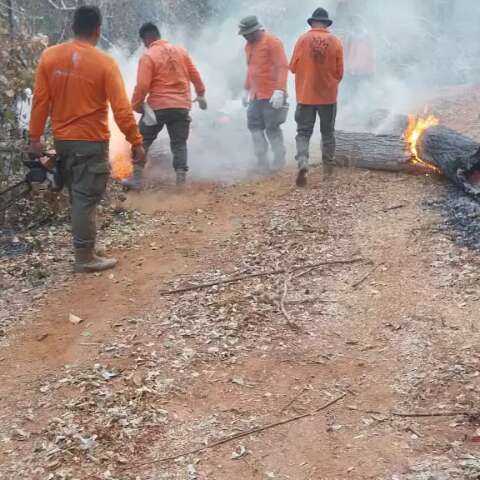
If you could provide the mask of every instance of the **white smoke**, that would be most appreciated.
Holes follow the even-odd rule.
[[[339,104],[338,128],[364,128],[366,118],[377,110],[405,114],[423,108],[423,100],[433,89],[445,84],[463,84],[478,81],[480,73],[476,60],[480,51],[480,24],[477,20],[480,13],[480,3],[467,0],[363,0],[325,0],[321,6],[328,9],[334,21],[332,31],[343,39],[348,32],[351,15],[360,15],[367,31],[373,37],[377,53],[377,72],[369,89],[361,94],[354,105],[344,104],[342,92]],[[246,0],[231,2],[216,0],[220,13],[201,30],[183,29],[176,25],[172,36],[168,25],[162,25],[161,19],[156,19],[166,40],[185,46],[189,50],[205,81],[210,109],[206,114],[194,106],[190,158],[191,171],[194,178],[206,180],[235,180],[248,174],[254,162],[250,140],[246,125],[246,114],[239,100],[245,76],[244,39],[237,35],[237,26],[240,19],[248,15],[257,15],[268,30],[283,39],[289,58],[297,38],[309,28],[306,22],[319,3],[312,0],[260,0],[253,2]],[[295,103],[294,80],[290,75],[289,88],[291,109],[288,122],[284,129],[287,144],[292,150],[295,132],[294,115]],[[129,86],[135,77],[137,57],[128,60],[117,55]],[[159,142],[167,149],[168,141],[163,131]],[[293,163],[293,151],[288,158]],[[317,136],[313,141],[319,143]]]

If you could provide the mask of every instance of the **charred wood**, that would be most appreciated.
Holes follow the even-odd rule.
[[[450,180],[455,184],[469,193],[476,195],[480,194],[480,143],[453,130],[443,126],[436,126],[428,129],[420,138],[417,146],[419,155],[423,160],[434,165]]]

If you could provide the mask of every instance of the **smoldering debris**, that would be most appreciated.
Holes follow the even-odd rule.
[[[480,202],[475,198],[466,194],[453,186],[449,186],[445,197],[439,200],[435,200],[427,202],[427,206],[438,209],[445,221],[438,227],[460,245],[475,250],[480,250]]]

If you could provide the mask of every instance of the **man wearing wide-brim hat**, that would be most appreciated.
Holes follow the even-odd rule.
[[[314,130],[317,114],[320,119],[320,128],[322,136],[322,160],[325,177],[331,176],[335,162],[335,126],[339,85],[343,77],[344,72],[343,57],[343,48],[340,40],[327,29],[333,24],[326,9],[318,8],[308,20],[311,30],[300,37],[295,47],[289,68],[296,77],[297,108],[295,117],[297,124],[297,153],[296,157],[299,169],[297,180],[297,185],[302,187],[306,185],[309,161],[309,148],[310,140]]]
[[[246,40],[247,75],[243,97],[244,106],[248,106],[247,115],[248,128],[251,132],[259,170],[263,173],[270,172],[270,166],[268,158],[269,142],[274,155],[273,170],[279,170],[286,164],[286,150],[281,126],[286,120],[288,112],[287,95],[288,62],[283,44],[278,38],[266,31],[256,16],[249,16],[240,21],[239,32]]]

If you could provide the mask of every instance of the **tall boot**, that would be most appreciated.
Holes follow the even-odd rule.
[[[334,140],[327,143],[323,142],[322,147],[322,158],[323,174],[325,178],[329,178],[333,176],[334,172],[334,167],[336,166],[335,157],[335,142]]]
[[[127,179],[121,181],[122,184],[126,189],[136,191],[141,191],[143,188],[143,178],[144,166],[142,165],[134,164],[133,171],[133,175]]]
[[[83,248],[75,248],[75,256],[74,273],[89,273],[100,272],[114,268],[118,263],[115,258],[105,258],[97,256],[93,247],[87,247]]]
[[[332,164],[328,163],[323,163],[323,177],[327,179],[332,177],[334,173],[334,167]]]
[[[269,161],[268,156],[269,155],[266,154],[262,155],[258,155],[257,158],[257,171],[259,175],[269,175],[270,171],[269,166]]]
[[[307,157],[302,156],[298,157],[297,155],[298,168],[298,172],[296,182],[296,186],[302,188],[306,187],[308,181],[307,181],[309,161]]]
[[[307,186],[308,180],[307,181],[308,175],[308,169],[306,168],[300,168],[298,172],[296,180],[296,186],[300,188],[303,188]]]
[[[273,166],[273,171],[275,172],[279,172],[285,168],[286,166],[286,159],[285,155],[281,155],[274,157]]]
[[[176,170],[176,185],[181,188],[185,186],[186,182],[186,180],[187,172],[183,170]]]

